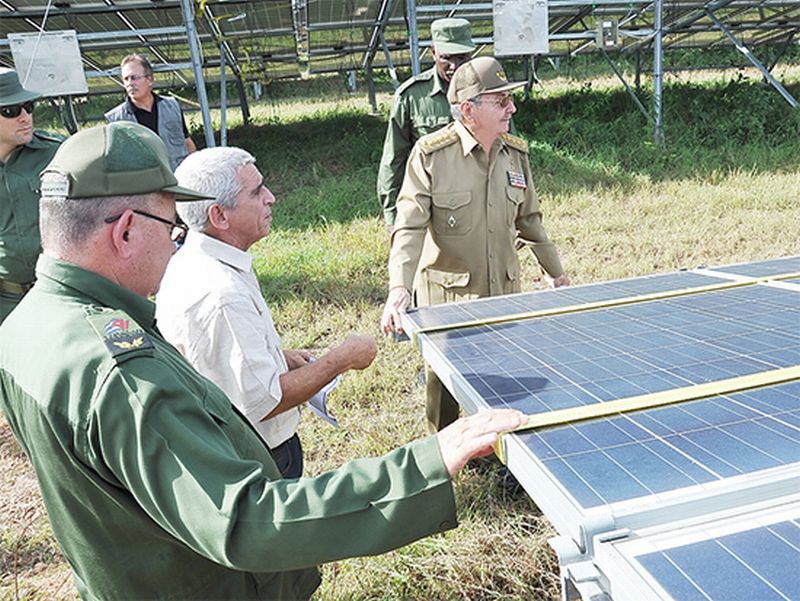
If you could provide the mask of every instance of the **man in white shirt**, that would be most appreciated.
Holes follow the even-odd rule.
[[[269,232],[275,198],[266,187],[252,155],[239,148],[207,148],[192,154],[183,161],[174,174],[181,185],[187,185],[214,199],[181,203],[177,212],[189,229],[185,242],[170,262],[156,298],[156,314],[158,326],[163,334],[197,370],[218,385],[255,427],[267,445],[284,477],[296,478],[302,475],[302,449],[296,432],[299,421],[299,407],[336,376],[351,369],[364,369],[372,363],[377,351],[373,337],[351,335],[343,343],[315,361],[307,350],[284,350],[252,267],[253,258],[247,250]]]

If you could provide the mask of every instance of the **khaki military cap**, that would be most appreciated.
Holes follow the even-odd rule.
[[[460,54],[471,53],[476,48],[471,38],[471,27],[468,20],[461,18],[443,18],[435,20],[431,24],[431,35],[433,46],[437,54]]]
[[[136,123],[121,121],[83,130],[68,138],[59,148],[50,164],[43,170],[42,175],[52,172],[61,174],[67,178],[67,183],[47,181],[42,183],[41,191],[44,196],[63,196],[71,198],[89,198],[107,196],[122,196],[162,192],[175,194],[178,201],[208,199],[212,198],[198,192],[180,186],[171,170],[166,148],[159,136],[147,128]]]
[[[34,100],[40,97],[40,93],[27,90],[22,87],[18,75],[14,70],[6,68],[0,68],[0,106],[8,106],[21,104],[27,101]]]
[[[455,72],[450,83],[447,96],[450,104],[458,104],[482,94],[508,91],[524,86],[526,82],[517,82],[509,83],[502,66],[494,57],[478,57],[460,66]]]

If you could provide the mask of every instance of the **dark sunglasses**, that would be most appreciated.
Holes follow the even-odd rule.
[[[28,114],[32,114],[35,105],[35,101],[27,101],[19,104],[4,106],[0,106],[0,115],[5,118],[11,119],[19,117],[23,108]]]
[[[170,238],[179,248],[185,240],[189,228],[184,224],[175,221],[171,221],[144,211],[132,209],[132,212],[138,215],[155,220],[170,226]],[[121,218],[122,214],[121,214],[103,219],[106,224],[110,224],[116,222]]]

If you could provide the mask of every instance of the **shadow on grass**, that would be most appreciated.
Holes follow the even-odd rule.
[[[667,86],[664,93],[664,118],[667,146],[662,148],[652,144],[652,129],[623,90],[594,90],[588,85],[553,97],[520,102],[515,119],[519,132],[531,142],[531,156],[537,188],[545,194],[569,194],[606,187],[626,187],[643,177],[652,181],[705,177],[730,171],[777,172],[796,169],[800,151],[795,141],[800,131],[800,111],[791,110],[777,92],[757,81],[740,80],[716,84],[683,84]],[[298,230],[317,227],[324,222],[348,222],[357,218],[381,215],[375,191],[375,180],[382,150],[386,121],[355,109],[316,112],[302,120],[285,123],[277,121],[230,130],[231,144],[244,147],[255,155],[268,183],[278,199],[273,227]],[[792,85],[788,89],[797,96],[800,86]],[[652,106],[651,98],[644,98],[645,105]]]

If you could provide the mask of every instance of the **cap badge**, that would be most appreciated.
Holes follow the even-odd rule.
[[[507,81],[507,78],[504,72],[505,71],[500,70],[496,72],[496,74],[499,79],[503,81]]]

